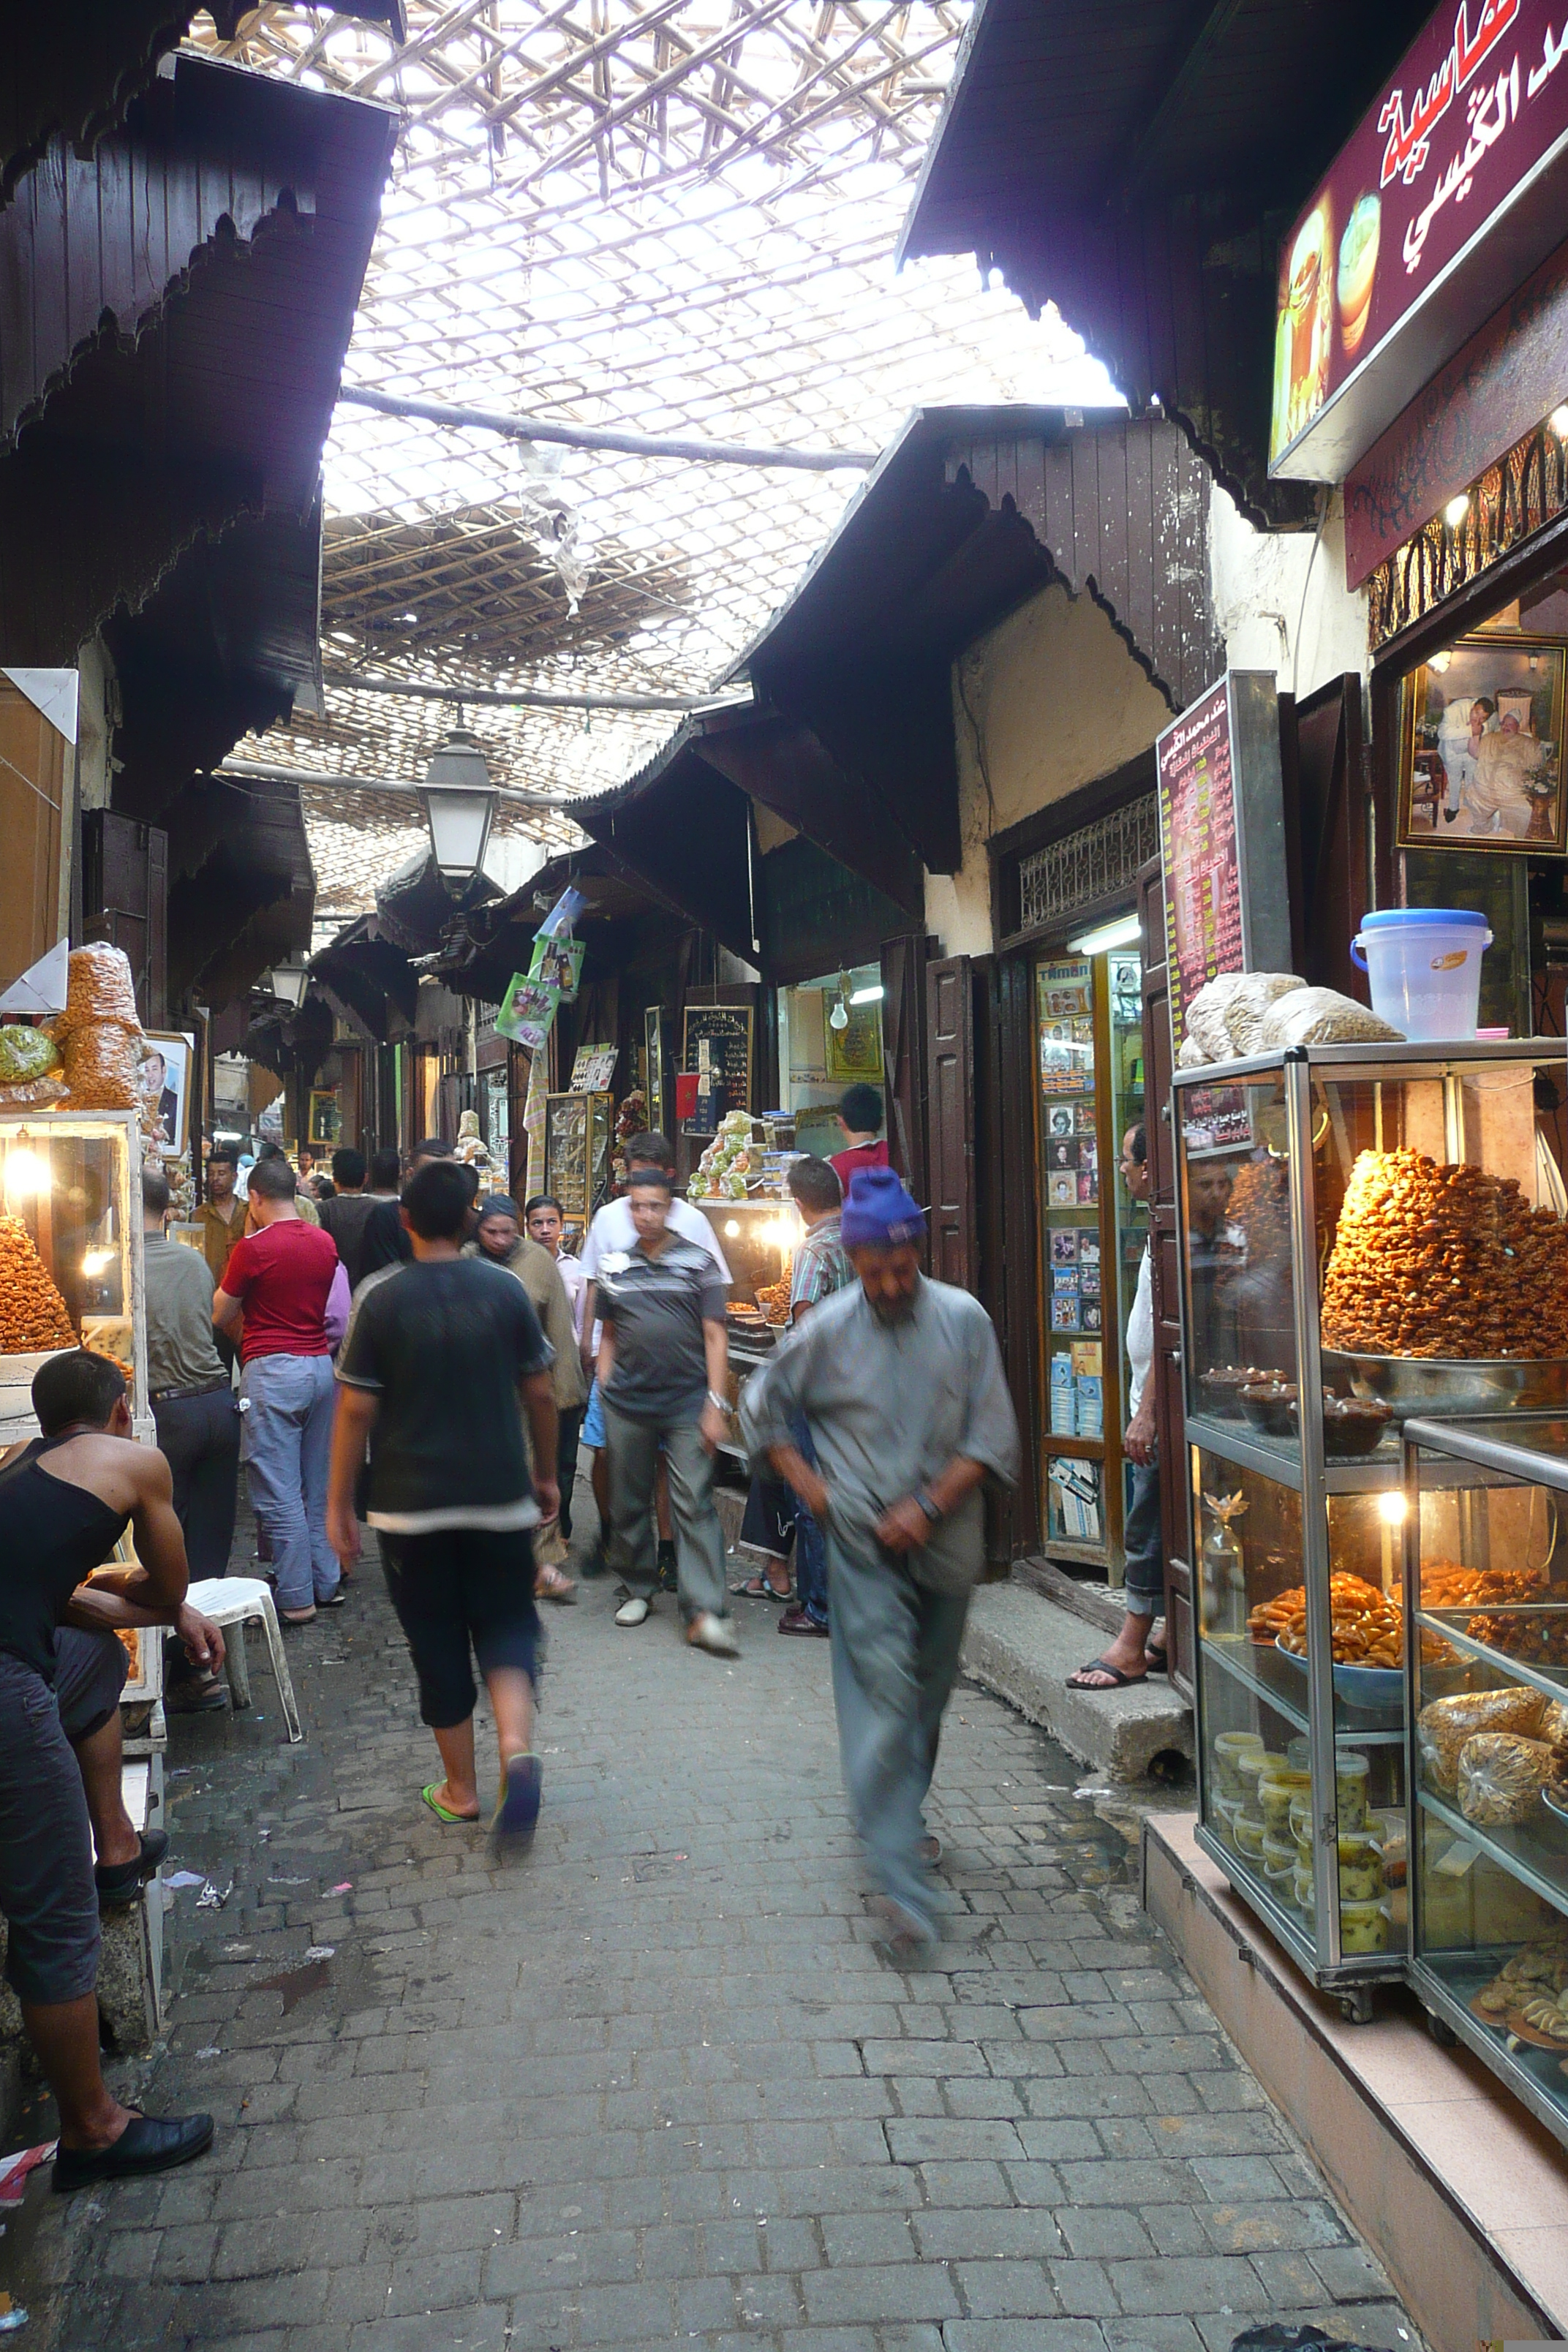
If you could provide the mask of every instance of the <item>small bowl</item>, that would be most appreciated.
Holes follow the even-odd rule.
[[[1325,1394],[1322,1409],[1323,1446],[1325,1456],[1334,1458],[1363,1456],[1373,1453],[1394,1419],[1393,1407],[1377,1400],[1361,1398],[1339,1399]]]
[[[1219,1366],[1200,1373],[1196,1379],[1199,1394],[1205,1409],[1218,1416],[1234,1417],[1238,1410],[1237,1398],[1244,1386],[1268,1380],[1271,1376],[1265,1370],[1253,1367]]]
[[[1289,1438],[1295,1434],[1295,1410],[1299,1391],[1293,1383],[1267,1380],[1241,1387],[1237,1400],[1243,1415],[1253,1426],[1272,1436]]]

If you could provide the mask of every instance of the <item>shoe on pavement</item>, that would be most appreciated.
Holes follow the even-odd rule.
[[[628,1597],[616,1612],[615,1622],[617,1626],[631,1628],[642,1625],[650,1614],[651,1603],[645,1596],[634,1594]]]
[[[142,1885],[153,1876],[169,1848],[169,1833],[163,1830],[156,1828],[141,1832],[139,1853],[124,1864],[95,1865],[94,1878],[100,1908],[127,1905],[133,1901]]]
[[[804,1607],[792,1606],[782,1612],[777,1622],[777,1630],[781,1634],[807,1637],[827,1638],[829,1633],[828,1624],[816,1621]]]
[[[695,1616],[688,1626],[686,1637],[689,1644],[721,1657],[734,1658],[740,1655],[739,1643],[729,1620],[705,1612]]]
[[[674,1594],[679,1589],[678,1554],[674,1541],[660,1538],[658,1550],[658,1570],[659,1590]]]
[[[537,1827],[542,1794],[542,1765],[536,1754],[525,1752],[511,1756],[507,1761],[504,1785],[500,1802],[490,1826],[491,1848],[499,1854],[521,1853],[531,1845]]]
[[[79,2150],[59,2145],[53,2163],[52,2186],[55,2193],[68,2193],[84,2187],[163,2170],[198,2157],[210,2147],[215,2130],[211,2115],[198,2114],[178,2118],[161,2118],[134,2114],[119,2139],[101,2150]]]

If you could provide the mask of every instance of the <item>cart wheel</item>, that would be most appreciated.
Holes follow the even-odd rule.
[[[1428,2011],[1426,2015],[1426,2024],[1431,2038],[1441,2047],[1447,2049],[1458,2046],[1458,2037],[1446,2021],[1434,2012]]]
[[[1358,1987],[1339,1996],[1342,2012],[1347,2021],[1356,2025],[1363,2025],[1372,2022],[1373,2018],[1373,2003],[1372,1990],[1367,1987]]]

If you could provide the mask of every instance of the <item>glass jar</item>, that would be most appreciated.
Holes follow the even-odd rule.
[[[1232,1801],[1239,1800],[1245,1792],[1237,1768],[1239,1757],[1253,1751],[1263,1752],[1264,1741],[1257,1731],[1224,1731],[1215,1737],[1212,1746],[1220,1793]]]
[[[1390,1921],[1387,1906],[1381,1901],[1341,1902],[1341,1951],[1344,1958],[1379,1953],[1388,1949]]]
[[[1337,1751],[1335,1766],[1337,1808],[1341,1831],[1360,1828],[1366,1820],[1366,1800],[1370,1769],[1367,1758],[1356,1751]]]
[[[1346,1830],[1342,1827],[1338,1842],[1338,1874],[1342,1908],[1381,1902],[1386,1890],[1382,1850],[1374,1835],[1365,1829]]]

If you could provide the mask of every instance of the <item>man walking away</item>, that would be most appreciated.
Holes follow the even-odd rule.
[[[842,1195],[838,1177],[830,1164],[810,1156],[792,1162],[787,1183],[807,1233],[792,1262],[790,1316],[792,1328],[798,1328],[816,1306],[853,1283],[854,1272],[844,1251],[841,1234]],[[777,1629],[782,1635],[825,1638],[828,1635],[828,1580],[824,1532],[804,1499],[795,1495],[796,1603],[781,1613]],[[809,1467],[816,1468],[816,1455],[805,1417],[800,1414],[793,1431],[795,1444]]]
[[[1131,1465],[1132,1495],[1125,1523],[1124,1619],[1121,1630],[1105,1653],[1067,1678],[1067,1687],[1090,1692],[1122,1688],[1144,1680],[1149,1671],[1165,1671],[1166,1653],[1150,1643],[1154,1620],[1163,1611],[1163,1573],[1158,1452],[1150,1373],[1154,1351],[1151,1246],[1146,1241],[1125,1338],[1131,1373],[1124,1450]],[[1134,1203],[1148,1200],[1151,1180],[1145,1126],[1138,1121],[1124,1136],[1120,1171]]]
[[[257,1162],[249,1180],[250,1212],[258,1230],[237,1243],[215,1300],[212,1318],[218,1328],[241,1337],[242,1392],[248,1402],[243,1445],[252,1504],[270,1545],[279,1617],[290,1625],[310,1622],[320,1606],[341,1606],[339,1570],[326,1533],[326,1488],[334,1395],[327,1311],[340,1259],[331,1235],[300,1219],[294,1172],[279,1154]]]
[[[478,1820],[470,1644],[489,1690],[499,1740],[501,1788],[491,1832],[501,1848],[531,1840],[539,1813],[541,1769],[531,1746],[539,1642],[531,1529],[559,1508],[555,1477],[556,1420],[549,1348],[522,1286],[494,1265],[460,1256],[469,1202],[462,1171],[449,1159],[426,1164],[409,1181],[403,1202],[414,1262],[362,1297],[339,1368],[340,1397],[332,1445],[329,1521],[333,1545],[346,1565],[359,1554],[353,1482],[370,1438],[369,1522],[378,1532],[387,1586],[418,1677],[421,1717],[433,1729],[446,1777],[422,1790],[424,1801],[443,1823]],[[531,1487],[523,1435],[524,1412],[531,1437],[537,1487]]]
[[[889,1147],[880,1133],[883,1116],[883,1098],[878,1087],[861,1081],[849,1087],[841,1097],[836,1120],[846,1140],[846,1149],[830,1156],[829,1162],[838,1178],[846,1198],[855,1171],[862,1168],[889,1166]]]
[[[842,1765],[851,1814],[882,1889],[891,1956],[901,1964],[917,1958],[932,1937],[935,1920],[924,1863],[934,1855],[921,1813],[935,1764],[942,1717],[956,1675],[970,1590],[984,1563],[981,1483],[988,1473],[1010,1484],[1016,1475],[1019,1438],[994,1335],[984,1307],[966,1292],[923,1277],[919,1264],[925,1218],[893,1171],[872,1168],[853,1176],[841,1234],[858,1282],[813,1309],[805,1326],[747,1386],[741,1412],[752,1459],[770,1459],[826,1528],[831,1591],[831,1660]],[[821,1466],[807,1465],[792,1432],[804,1413]]]
[[[53,1356],[34,1379],[31,1400],[43,1436],[13,1450],[0,1465],[0,1524],[4,1525],[5,1573],[0,1580],[0,1906],[9,1927],[5,1974],[21,2002],[24,2023],[58,2104],[60,2127],[52,2183],[58,2192],[165,2169],[203,2153],[213,2138],[211,2116],[156,2118],[121,2106],[102,2082],[96,1984],[100,1952],[99,1903],[84,1780],[60,1720],[56,1629],[69,1625],[95,1637],[121,1626],[174,1625],[205,1666],[222,1663],[222,1635],[188,1608],[184,1549],[173,1507],[169,1466],[158,1450],[133,1443],[123,1374],[108,1359],[78,1349]],[[83,1580],[109,1559],[129,1523],[139,1561],[89,1588]],[[110,1675],[89,1714],[116,1707],[122,1675]],[[75,1726],[79,1741],[92,1739],[87,1719]]]
[[[148,1377],[159,1446],[171,1464],[174,1509],[184,1533],[190,1572],[197,1580],[226,1576],[234,1534],[241,1422],[230,1380],[216,1352],[213,1323],[214,1283],[204,1255],[165,1237],[171,1190],[162,1171],[149,1167],[142,1177]]]
[[[603,1327],[598,1370],[610,1460],[612,1520],[624,1559],[628,1597],[616,1614],[616,1624],[633,1628],[647,1621],[659,1577],[653,1532],[654,1484],[662,1444],[676,1531],[678,1590],[689,1644],[729,1658],[739,1653],[728,1613],[722,1536],[712,1497],[714,1451],[725,1429],[727,1362],[726,1288],[708,1253],[669,1229],[670,1181],[665,1171],[643,1166],[631,1177],[627,1197],[636,1239],[629,1252],[609,1251],[599,1261],[597,1297]]]
[[[474,1241],[464,1245],[464,1255],[480,1255],[512,1275],[523,1286],[552,1353],[552,1381],[560,1427],[568,1414],[580,1418],[585,1389],[569,1298],[552,1251],[521,1234],[516,1203],[510,1195],[498,1194],[480,1201]],[[535,1588],[539,1597],[563,1603],[574,1601],[577,1588],[560,1565],[564,1559],[563,1527],[541,1531]],[[558,1484],[563,1475],[558,1433]],[[552,1557],[543,1553],[547,1544],[552,1548]]]
[[[364,1156],[357,1150],[344,1148],[334,1150],[331,1160],[332,1195],[321,1203],[321,1225],[331,1236],[346,1270],[351,1289],[358,1284],[359,1259],[366,1224],[377,1203],[365,1189],[366,1165]]]
[[[528,1237],[551,1254],[564,1289],[573,1322],[573,1357],[581,1369],[582,1314],[584,1281],[580,1261],[562,1251],[563,1225],[560,1203],[549,1195],[536,1195],[526,1202],[525,1213]],[[584,1374],[576,1405],[559,1409],[558,1477],[561,1496],[560,1532],[564,1541],[571,1541],[573,1500],[587,1381]],[[560,1349],[555,1370],[559,1372]]]

